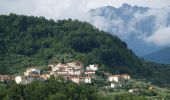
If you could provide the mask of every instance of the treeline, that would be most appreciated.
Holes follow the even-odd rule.
[[[141,61],[132,51],[128,49],[126,43],[122,41],[116,37],[102,31],[100,31],[88,23],[86,22],[81,22],[77,20],[70,20],[72,19],[55,21],[53,20],[48,20],[43,17],[26,16],[20,15],[11,14],[9,15],[1,15],[0,18],[0,74],[4,74],[9,73],[13,74],[27,67],[34,66],[44,66],[49,63],[60,62],[68,62],[77,60],[82,62],[86,65],[91,64],[99,64],[101,69],[107,71],[111,73],[127,73],[140,76],[150,76],[151,72],[149,68],[145,67]]]
[[[100,94],[98,89],[93,86],[89,85],[82,84],[78,85],[74,83],[70,82],[64,82],[64,81],[53,78],[52,78],[45,82],[40,82],[36,81],[29,84],[23,85],[21,85],[13,83],[7,84],[9,85],[0,84],[0,99],[3,100],[145,100],[144,97],[132,95],[127,93],[123,94],[109,95]]]

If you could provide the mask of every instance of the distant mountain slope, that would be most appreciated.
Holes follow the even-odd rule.
[[[125,3],[120,7],[116,8],[111,6],[102,7],[94,9],[91,10],[90,13],[92,17],[91,21],[89,22],[98,28],[117,36],[127,43],[128,47],[134,51],[138,56],[143,56],[147,54],[152,53],[162,48],[161,46],[158,46],[153,43],[157,43],[152,41],[150,37],[161,28],[165,28],[170,26],[170,7],[157,9],[145,7],[133,6],[130,5]]]
[[[145,60],[152,61],[158,63],[166,64],[170,64],[170,47],[167,48],[163,49],[162,49],[158,51],[148,55],[144,56]]]

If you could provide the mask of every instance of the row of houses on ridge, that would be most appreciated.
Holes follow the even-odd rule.
[[[94,77],[95,75],[95,71],[98,70],[98,65],[89,65],[89,66],[85,68],[82,63],[78,62],[69,62],[71,63],[61,64],[62,63],[54,64],[49,64],[48,67],[50,67],[51,71],[50,69],[47,73],[44,73],[42,74],[40,69],[36,68],[29,68],[25,71],[23,76],[19,76],[15,77],[15,79],[16,83],[21,84],[26,84],[30,83],[35,80],[43,81],[47,80],[51,76],[57,77],[61,77],[65,79],[65,80],[69,80],[74,82],[78,84],[81,82],[86,83],[91,83],[91,80],[96,77]]]
[[[42,71],[38,68],[35,67],[26,69],[22,76],[17,76],[15,77],[7,75],[0,75],[0,79],[1,81],[12,80],[16,80],[14,81],[18,84],[27,84],[32,82],[33,81],[45,81],[52,76],[56,77],[57,78],[61,77],[65,79],[66,81],[70,81],[74,82],[78,84],[82,83],[86,83],[88,84],[92,83],[93,78],[95,81],[96,77],[96,71],[100,70],[99,69],[99,66],[97,64],[93,64],[86,67],[80,62],[68,62],[70,63],[62,64],[61,63],[55,64],[50,64],[47,66],[51,69],[50,70],[46,72]],[[128,80],[132,78],[127,74],[119,75],[113,75],[109,73],[106,73],[104,72],[108,77],[107,81],[111,84],[110,85],[111,88],[122,87],[122,83],[121,85],[122,80]]]

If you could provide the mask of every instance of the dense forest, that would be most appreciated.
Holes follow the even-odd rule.
[[[116,37],[102,31],[100,31],[91,25],[86,22],[81,22],[77,20],[57,20],[59,21],[47,20],[42,17],[37,17],[29,16],[31,17],[24,16],[20,16],[13,14],[8,15],[10,16],[0,15],[0,53],[1,57],[0,63],[1,73],[11,72],[9,71],[22,68],[33,66],[41,66],[49,64],[47,63],[62,62],[67,62],[71,61],[78,60],[86,64],[90,64],[95,63],[101,65],[105,69],[110,68],[108,69],[112,69],[113,73],[125,73],[142,74],[146,74],[148,70],[144,67],[140,61],[131,50],[128,49],[126,44]]]
[[[63,63],[77,60],[82,62],[85,66],[89,64],[100,64],[100,70],[109,71],[107,72],[119,74],[123,73],[127,73],[136,77],[151,77],[153,73],[155,64],[146,63],[140,59],[128,48],[126,43],[122,41],[118,38],[96,28],[90,24],[86,22],[81,22],[77,20],[70,20],[72,19],[55,21],[51,19],[49,21],[43,17],[26,16],[22,15],[11,14],[9,15],[1,15],[0,18],[0,74],[14,74],[28,67],[37,66],[41,66],[39,67],[45,66],[50,63],[56,63],[60,62]]]

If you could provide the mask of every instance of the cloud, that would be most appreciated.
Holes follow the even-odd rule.
[[[137,22],[140,22],[142,20],[152,16],[154,22],[150,25],[153,29],[151,30],[154,30],[149,33],[142,33],[138,36],[144,36],[140,39],[142,39],[146,42],[149,43],[153,43],[154,45],[161,46],[169,46],[170,44],[170,19],[169,21],[170,17],[170,7],[163,7],[165,8],[154,9],[150,9],[147,13],[138,15],[139,16],[134,18],[138,20]]]
[[[146,9],[143,7],[137,7],[125,4],[121,7],[117,8],[108,7],[104,7],[96,9],[95,9],[89,22],[96,26],[98,28],[111,33],[111,34],[116,35],[120,38],[128,43],[129,40],[135,40],[133,41],[139,40],[143,42],[145,42],[145,44],[151,44],[159,46],[168,46],[170,43],[169,41],[164,41],[161,36],[160,38],[159,35],[156,39],[157,34],[161,32],[165,32],[167,33],[163,33],[165,36],[165,38],[167,34],[167,37],[170,33],[168,34],[165,30],[166,28],[170,28],[170,6],[168,6],[161,8],[150,8]],[[159,39],[159,41],[155,41]]]
[[[66,18],[77,18],[84,19],[82,18],[86,18],[82,16],[87,14],[84,13],[93,8],[95,8],[108,5],[117,7],[121,6],[121,5],[126,2],[132,5],[136,5],[154,7],[162,7],[166,6],[170,4],[170,1],[168,0],[61,0],[63,1],[59,0],[0,0],[0,14],[8,14],[12,12],[13,13],[29,15],[41,16],[45,16],[47,18],[59,19]]]
[[[113,0],[115,1],[114,4],[115,5],[120,6],[120,4],[125,3],[126,3],[130,4],[134,6],[135,5],[148,7],[153,8],[161,8],[167,6],[169,6],[170,5],[170,1],[168,0]]]
[[[167,28],[162,28],[158,29],[155,33],[145,39],[147,42],[153,43],[157,45],[162,46],[170,45],[170,27],[165,27]]]
[[[104,6],[111,4],[112,4],[113,1],[111,0],[61,0],[63,1],[59,0],[0,0],[0,14],[7,14],[12,13],[29,15],[40,16],[44,16],[49,19],[64,19],[71,18],[84,20],[87,16],[86,15],[87,13],[90,9],[99,7]]]

